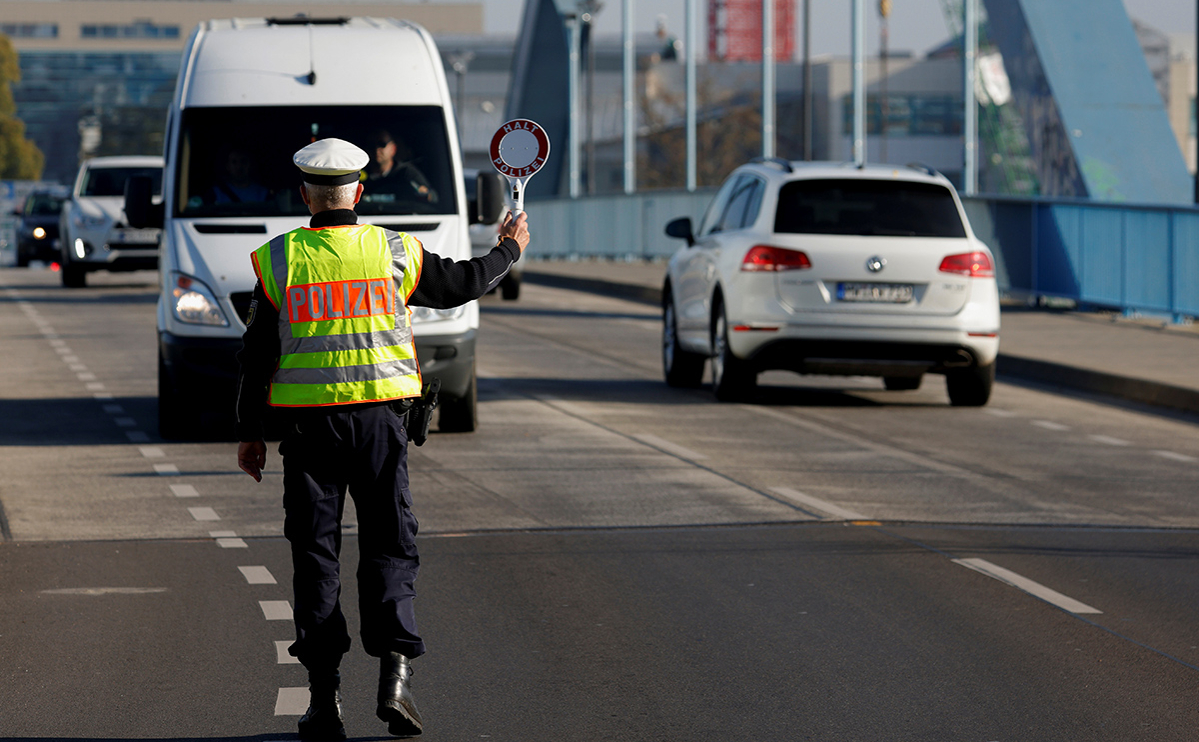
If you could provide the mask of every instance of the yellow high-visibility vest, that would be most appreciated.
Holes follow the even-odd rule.
[[[297,407],[324,406],[380,401],[420,396],[421,378],[415,351],[408,301],[419,279],[424,251],[417,238],[371,225],[349,225],[320,228],[303,227],[275,238],[251,254],[253,268],[270,301],[279,312],[280,361],[271,381],[268,403],[274,406]]]

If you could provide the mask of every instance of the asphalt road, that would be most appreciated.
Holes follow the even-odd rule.
[[[1194,740],[1199,723],[1199,640],[1195,597],[1199,594],[1199,424],[1044,389],[1000,384],[986,409],[950,409],[941,380],[933,376],[916,392],[884,392],[877,380],[765,375],[759,396],[746,404],[717,405],[706,390],[670,390],[660,381],[657,316],[642,304],[528,285],[519,303],[485,297],[479,363],[482,428],[475,434],[437,434],[410,455],[423,558],[418,614],[431,653],[417,661],[416,691],[430,740],[979,740]],[[279,458],[272,447],[262,485],[236,470],[232,442],[163,442],[155,434],[154,273],[94,276],[85,290],[63,291],[52,273],[6,269],[0,277],[0,739],[291,740],[304,701],[302,667],[287,662],[290,566],[282,529]],[[387,738],[373,711],[374,667],[356,645],[343,666],[347,727],[353,739]],[[346,609],[355,624],[353,537],[346,538]]]

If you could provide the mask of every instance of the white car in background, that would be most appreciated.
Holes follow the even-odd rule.
[[[939,174],[922,168],[793,162],[771,159],[740,166],[725,180],[696,231],[689,218],[676,219],[665,228],[668,235],[688,241],[670,260],[663,293],[663,361],[667,384],[698,387],[710,357],[714,392],[718,400],[742,399],[755,389],[758,372],[781,369],[806,374],[879,376],[889,390],[915,390],[926,373],[945,374],[951,405],[979,406],[987,403],[994,379],[1000,328],[999,296],[992,253],[974,234],[951,182]]]
[[[125,184],[130,176],[146,176],[151,178],[155,196],[160,198],[163,166],[163,157],[131,156],[127,157],[98,157],[86,161],[81,165],[70,197],[63,208],[60,223],[61,279],[64,286],[74,288],[86,285],[86,273],[99,270],[125,271],[157,268],[161,230],[156,228],[137,229],[129,226],[123,209]]]

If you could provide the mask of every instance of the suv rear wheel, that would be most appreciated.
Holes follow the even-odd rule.
[[[691,388],[698,387],[702,382],[706,357],[701,354],[685,350],[678,344],[677,321],[673,301],[669,288],[664,293],[662,348],[663,365],[666,383],[671,387]]]
[[[757,374],[751,369],[747,363],[733,354],[728,342],[728,322],[722,303],[717,303],[715,308],[712,335],[712,381],[713,391],[718,401],[737,401],[750,395],[756,387]]]
[[[946,381],[949,398],[952,406],[983,406],[988,402],[995,378],[995,363],[988,365],[950,371],[946,373]]]

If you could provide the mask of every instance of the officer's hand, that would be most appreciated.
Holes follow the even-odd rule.
[[[262,469],[265,465],[266,455],[266,446],[263,440],[248,442],[240,442],[238,449],[238,464],[240,468],[251,476],[260,483]]]
[[[527,225],[527,213],[523,212],[514,219],[511,211],[509,211],[506,218],[499,231],[500,238],[510,237],[518,243],[522,254],[529,243],[530,237]]]

